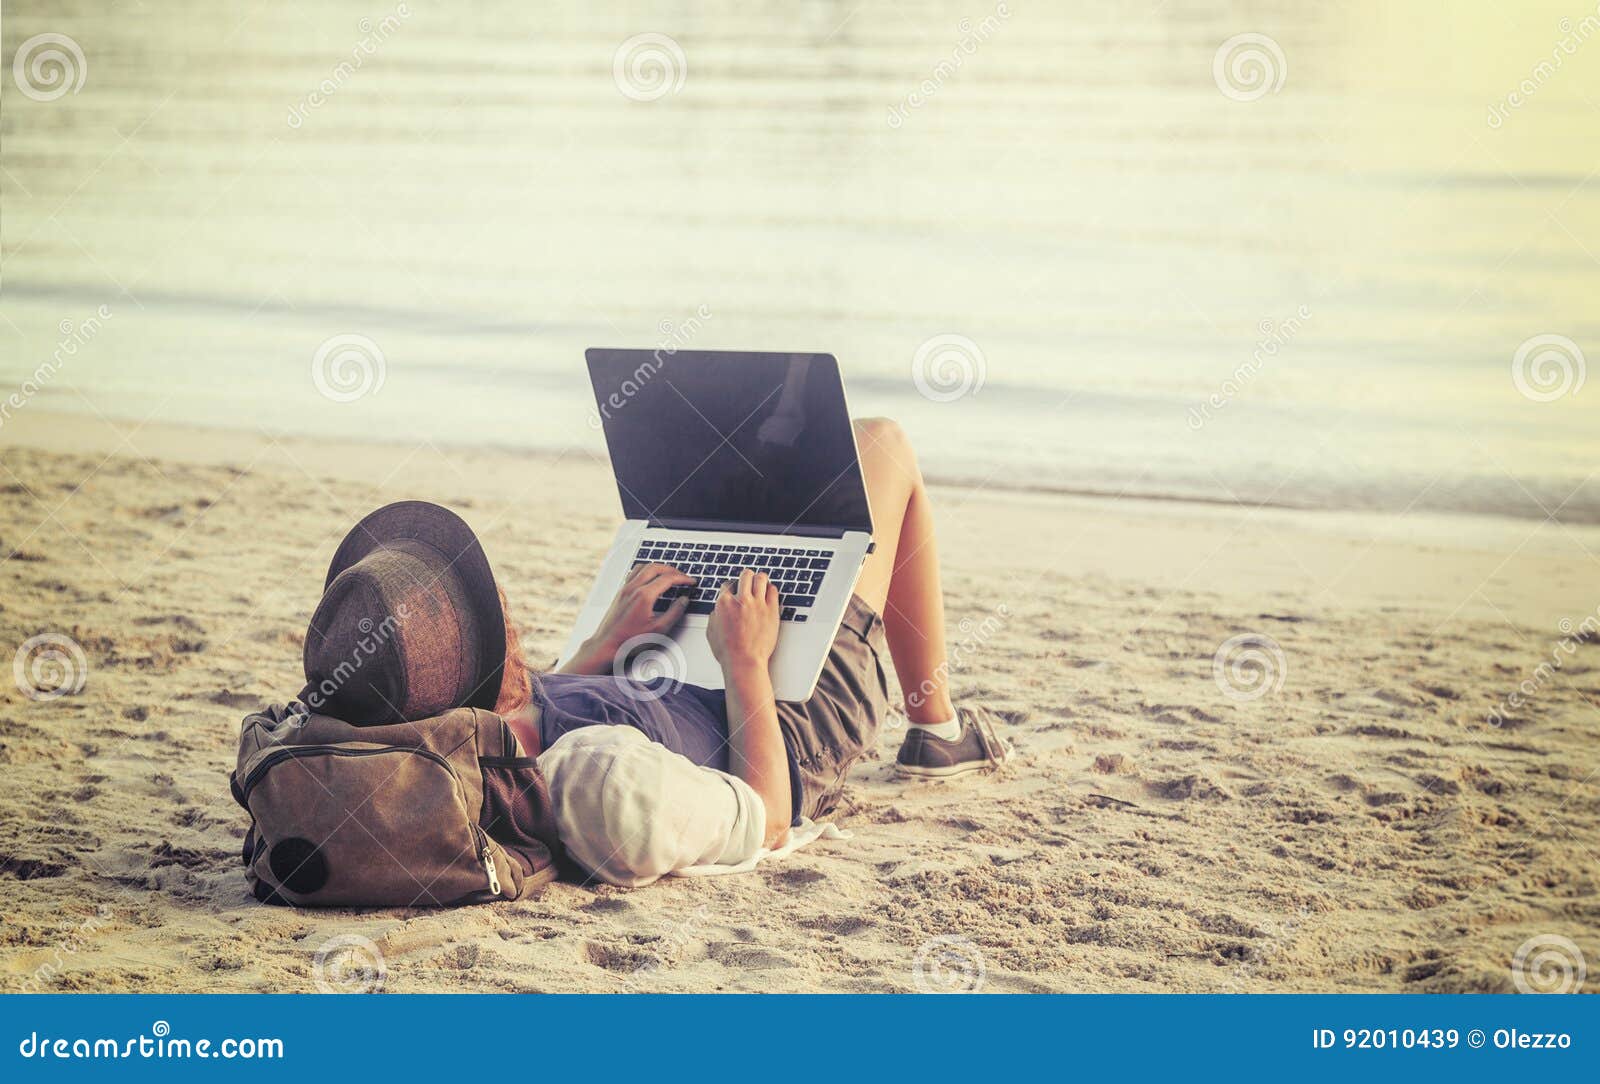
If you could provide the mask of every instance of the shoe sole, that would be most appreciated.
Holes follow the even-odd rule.
[[[921,778],[948,778],[988,770],[998,766],[997,762],[970,762],[940,767],[931,767],[896,764],[897,775]]]

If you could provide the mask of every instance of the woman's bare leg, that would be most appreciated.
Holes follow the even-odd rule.
[[[907,697],[906,712],[912,723],[940,723],[954,718],[955,710],[949,695],[943,600],[931,504],[908,437],[897,423],[886,418],[857,419],[855,429],[874,522],[875,552],[868,557],[855,591],[883,616],[887,641],[898,680]]]

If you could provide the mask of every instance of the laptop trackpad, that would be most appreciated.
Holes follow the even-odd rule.
[[[682,683],[695,685],[706,688],[719,689],[725,687],[720,665],[711,651],[706,635],[707,618],[697,617],[688,619],[673,632],[673,647],[682,654],[680,658],[670,660],[670,665],[681,666],[676,678]]]

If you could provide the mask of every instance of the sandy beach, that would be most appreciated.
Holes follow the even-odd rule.
[[[365,511],[406,496],[458,509],[478,531],[523,626],[530,659],[553,658],[616,521],[616,499],[603,463],[508,452],[312,441],[179,428],[138,428],[32,410],[8,422],[0,439],[0,636],[6,657],[38,634],[66,635],[83,649],[82,690],[39,701],[0,681],[0,939],[0,985],[56,991],[300,991],[314,989],[313,958],[330,937],[359,934],[381,950],[386,991],[906,991],[930,987],[1000,991],[1511,991],[1513,954],[1535,935],[1568,937],[1600,965],[1600,644],[1575,635],[1597,606],[1597,532],[1538,522],[1297,513],[1156,502],[1027,498],[967,489],[937,489],[959,696],[980,697],[1003,712],[1019,756],[997,776],[941,784],[908,784],[889,773],[898,729],[854,775],[837,819],[851,834],[739,877],[670,880],[634,892],[559,883],[532,900],[448,911],[313,912],[263,906],[248,897],[238,855],[246,820],[225,786],[240,717],[299,688],[302,634],[335,543]],[[1264,670],[1218,671],[1219,648],[1264,663]]]

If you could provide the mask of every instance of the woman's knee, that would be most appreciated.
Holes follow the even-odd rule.
[[[903,427],[894,419],[886,417],[866,417],[853,420],[860,454],[865,460],[882,455],[900,467],[903,472],[917,474],[915,451]]]

